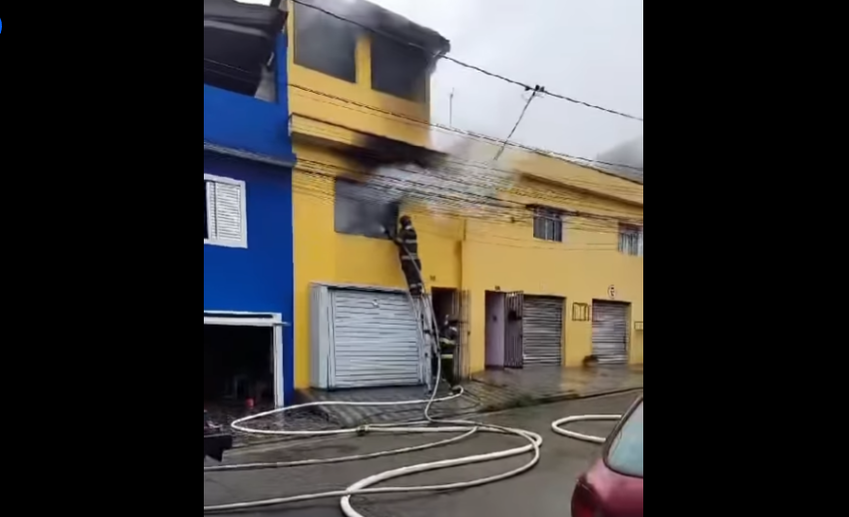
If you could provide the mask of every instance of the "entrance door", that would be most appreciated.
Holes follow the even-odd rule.
[[[563,352],[563,316],[565,300],[563,298],[540,296],[524,296],[524,317],[523,321],[524,341],[524,359],[525,365],[561,365]]]
[[[598,359],[600,364],[628,364],[628,304],[593,301],[593,353]]]
[[[507,368],[523,368],[524,364],[523,335],[524,297],[522,292],[506,293],[505,302],[505,355],[504,366]]]

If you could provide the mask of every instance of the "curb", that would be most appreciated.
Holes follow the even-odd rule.
[[[482,415],[488,415],[505,411],[539,406],[574,400],[592,399],[629,393],[645,389],[641,386],[637,387],[622,388],[588,393],[572,392],[539,397],[516,398],[498,405],[489,406],[484,409],[480,409],[469,411],[463,411],[441,415],[440,418],[450,418],[459,416]],[[232,452],[246,453],[254,449],[286,443],[308,443],[314,441],[325,441],[328,437],[308,437],[289,437],[271,438],[253,443],[243,443],[234,445]],[[325,413],[329,421],[342,426],[345,422],[338,422],[330,418],[330,413]],[[499,388],[499,386],[474,380],[474,381],[489,387]]]
[[[457,413],[462,415],[471,414],[491,414],[508,410],[526,408],[552,404],[566,401],[590,399],[629,393],[643,390],[645,388],[639,387],[620,388],[602,391],[587,393],[580,393],[574,392],[538,397],[529,396],[516,398],[501,404],[489,406],[484,410],[467,413]],[[481,383],[493,387],[499,387],[486,383]]]

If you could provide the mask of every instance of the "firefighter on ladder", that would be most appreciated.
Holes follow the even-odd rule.
[[[422,304],[425,292],[422,274],[422,264],[418,254],[417,233],[409,216],[405,215],[400,218],[399,223],[400,228],[393,240],[399,248],[399,256],[403,272],[411,295],[416,303]],[[447,380],[454,392],[458,391],[459,387],[455,384],[454,359],[456,344],[459,335],[456,325],[447,316],[439,332],[440,338],[438,345],[439,352],[431,351],[432,375],[437,375],[438,362],[442,362],[442,377]],[[422,321],[425,335],[433,334],[426,329],[430,328],[431,322]],[[422,317],[431,312],[420,310]],[[432,386],[434,390],[438,388],[436,379]]]
[[[410,217],[405,215],[400,218],[400,228],[394,240],[398,246],[402,270],[406,279],[410,293],[415,297],[421,296],[424,292],[423,280],[421,274],[422,269],[422,264],[418,254],[417,234]]]

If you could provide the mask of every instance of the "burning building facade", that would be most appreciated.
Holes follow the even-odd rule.
[[[577,366],[589,359],[613,363],[642,363],[642,185],[567,161],[510,147],[495,164],[499,143],[469,135],[453,148],[436,141],[430,118],[429,82],[437,59],[451,47],[441,35],[362,0],[302,0],[291,4],[288,23],[290,130],[298,162],[293,172],[295,386],[331,389],[425,384],[428,373],[417,317],[411,307],[392,234],[401,215],[410,215],[416,227],[424,280],[438,319],[453,316],[462,324],[457,373],[464,377],[488,367],[517,368],[545,365]]]

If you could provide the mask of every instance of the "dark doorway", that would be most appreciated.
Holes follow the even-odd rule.
[[[273,329],[269,327],[210,325],[204,324],[204,404],[206,409],[219,408],[252,408],[262,406],[272,407],[274,403],[274,364]]]
[[[459,319],[459,305],[458,290],[451,288],[442,288],[434,287],[431,290],[434,313],[438,323],[442,324],[446,316],[453,319]]]

